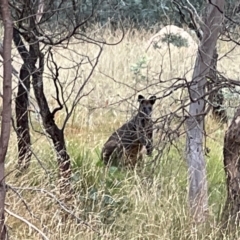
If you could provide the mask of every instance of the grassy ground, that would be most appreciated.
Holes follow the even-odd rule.
[[[17,157],[16,135],[12,132],[6,164],[7,183],[14,188],[8,190],[6,201],[6,208],[32,223],[40,229],[51,239],[187,239],[218,239],[220,228],[218,221],[226,198],[225,177],[223,167],[222,152],[224,132],[227,127],[221,127],[208,116],[206,126],[208,136],[206,145],[211,150],[206,159],[207,164],[210,214],[208,222],[200,229],[196,230],[191,224],[188,212],[187,199],[187,169],[184,154],[185,136],[180,137],[176,143],[176,147],[172,147],[162,155],[161,159],[151,162],[154,158],[146,158],[144,168],[133,171],[120,170],[113,167],[108,170],[103,166],[99,158],[102,145],[112,131],[121,125],[133,112],[137,106],[136,95],[139,91],[146,95],[155,94],[159,97],[171,83],[173,77],[185,77],[190,81],[194,62],[195,54],[187,48],[179,49],[171,45],[171,57],[167,49],[157,50],[151,49],[145,53],[146,42],[152,34],[143,31],[133,34],[127,32],[123,41],[119,45],[105,47],[96,69],[84,91],[94,90],[88,97],[84,97],[78,105],[65,131],[67,148],[71,157],[73,170],[72,183],[76,192],[71,203],[75,215],[85,221],[88,226],[69,218],[64,222],[61,221],[62,212],[57,200],[58,193],[56,185],[57,181],[57,166],[55,156],[49,139],[32,131],[32,138],[34,154],[30,168],[20,177],[15,177]],[[70,44],[69,49],[55,49],[54,53],[62,69],[60,73],[60,80],[64,85],[65,89],[64,96],[68,96],[72,90],[73,95],[70,99],[70,105],[75,93],[90,71],[90,63],[83,64],[77,76],[77,85],[72,89],[72,80],[76,75],[76,71],[67,69],[82,60],[85,53],[94,59],[97,49],[92,44]],[[39,234],[16,217],[6,214],[6,218],[11,239],[41,239]],[[219,63],[219,70],[233,78],[237,78],[236,63],[239,56],[239,50],[235,49],[228,58],[223,58]],[[156,118],[176,108],[176,104],[169,105],[180,97],[180,92],[176,92],[173,96],[158,102],[155,107],[154,114]],[[54,90],[50,73],[47,69],[44,81],[46,94],[52,108],[56,106],[53,96]],[[232,48],[231,44],[220,43],[218,47],[221,56]],[[118,41],[120,32],[115,37],[106,32],[104,36],[109,42]],[[65,116],[63,111],[56,116],[56,122],[61,125]],[[32,115],[33,126],[41,131],[41,126]],[[161,79],[170,81],[166,83],[159,83],[159,74],[162,70]],[[15,54],[15,67],[19,70],[18,58]],[[232,239],[230,235],[223,239]],[[31,104],[36,105],[33,99]]]

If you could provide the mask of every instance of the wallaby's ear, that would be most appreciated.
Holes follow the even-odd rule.
[[[138,95],[138,102],[140,102],[145,99],[144,96],[140,95]]]
[[[154,104],[156,100],[156,96],[151,96],[149,99],[151,104],[153,105]]]

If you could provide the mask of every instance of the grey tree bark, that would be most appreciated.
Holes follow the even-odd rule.
[[[224,210],[223,209],[222,218],[224,225],[222,226],[227,227],[230,222],[229,227],[233,226],[238,227],[240,220],[240,214],[239,216],[240,208],[240,187],[239,183],[240,179],[240,161],[239,157],[240,153],[240,106],[236,112],[232,121],[228,129],[225,134],[223,151],[225,172],[226,176],[227,193],[227,197]]]
[[[203,144],[204,136],[204,121],[205,101],[204,97],[206,85],[206,76],[209,72],[209,69],[218,37],[220,32],[223,19],[224,4],[225,0],[213,0],[207,3],[207,12],[206,17],[202,25],[203,34],[196,60],[192,79],[189,91],[190,102],[189,115],[186,121],[187,136],[186,143],[186,149],[189,177],[189,202],[191,214],[193,218],[196,222],[201,222],[206,220],[208,209],[207,181],[206,176],[206,166],[204,156]]]
[[[11,47],[13,31],[13,27],[10,13],[7,0],[2,0],[0,3],[2,19],[3,19],[4,29],[3,52],[3,99],[2,114],[1,125],[0,148],[0,180],[1,178],[0,187],[0,239],[3,240],[8,239],[7,228],[6,230],[5,222],[4,209],[6,192],[5,177],[5,159],[8,147],[10,135],[11,123],[11,108],[12,86],[12,76],[11,53]]]

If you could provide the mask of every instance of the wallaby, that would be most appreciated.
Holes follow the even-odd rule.
[[[126,123],[112,134],[104,145],[101,155],[102,159],[106,165],[122,165],[129,166],[133,168],[142,157],[144,147],[146,147],[147,155],[151,155],[153,150],[153,122],[151,116],[154,104],[156,100],[156,96],[152,96],[148,99],[146,99],[141,95],[138,96],[139,107],[138,112],[130,121]]]

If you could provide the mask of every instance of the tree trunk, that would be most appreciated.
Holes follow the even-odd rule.
[[[212,105],[212,114],[215,120],[216,120],[222,123],[226,123],[228,122],[226,110],[222,108],[224,101],[224,96],[221,89],[218,90],[210,93],[209,97],[209,101]],[[217,65],[218,57],[217,48],[215,47],[212,60],[211,63],[211,68],[209,72],[209,78],[210,80],[208,84],[208,91],[212,91],[212,87],[216,86],[219,82],[220,81],[216,71],[217,69]]]
[[[22,52],[21,56],[23,60],[23,64],[20,70],[20,73],[18,85],[18,91],[17,96],[15,101],[16,103],[15,109],[16,113],[17,137],[18,139],[18,165],[20,170],[28,168],[30,163],[31,155],[31,149],[30,151],[31,142],[29,125],[28,110],[29,101],[30,83],[30,56],[17,30],[14,27],[13,32],[13,38],[16,48],[17,46],[18,52]]]
[[[1,0],[1,12],[4,25],[4,29],[3,52],[3,100],[1,128],[0,145],[0,180],[1,178],[0,187],[0,239],[3,240],[8,239],[7,229],[5,225],[4,208],[6,192],[5,179],[5,166],[4,164],[9,142],[11,125],[11,108],[12,86],[12,76],[11,53],[11,49],[12,37],[13,33],[12,22],[7,0]]]
[[[28,111],[28,105],[29,103],[28,94],[30,90],[30,77],[29,72],[26,68],[25,64],[22,65],[20,72],[20,79],[22,82],[19,81],[18,85],[18,89],[17,96],[15,101],[16,121],[17,128],[18,148],[18,165],[20,170],[28,168],[30,162],[31,156],[31,149],[30,151],[31,142],[29,126]]]
[[[187,136],[186,146],[189,177],[189,203],[192,217],[197,222],[205,221],[207,215],[208,209],[207,181],[206,176],[206,170],[203,147],[204,131],[204,119],[205,101],[204,97],[206,84],[206,77],[209,73],[209,69],[219,33],[220,33],[223,18],[224,0],[212,0],[211,3],[207,3],[207,14],[204,23],[202,27],[203,31],[203,35],[196,60],[191,85],[189,90],[190,98],[190,103],[189,116],[186,122]]]
[[[228,193],[225,206],[222,217],[226,225],[229,219],[231,223],[239,224],[240,216],[239,214],[240,210],[240,183],[239,185],[240,179],[240,157],[239,159],[240,153],[240,106],[236,112],[234,117],[228,129],[225,134],[224,143],[223,156],[224,154],[224,164],[227,181],[227,191]]]
[[[30,162],[31,156],[31,151],[30,149],[31,143],[28,113],[29,98],[30,86],[30,77],[29,60],[29,53],[25,52],[23,56],[24,57],[23,62],[24,62],[21,68],[20,73],[18,85],[18,89],[17,96],[15,101],[16,121],[17,128],[18,148],[18,165],[20,170],[28,168]],[[15,44],[17,48],[24,48],[24,44],[21,39],[16,29],[14,29],[13,38]]]
[[[67,153],[65,143],[64,134],[63,130],[58,128],[54,120],[54,115],[50,111],[43,89],[43,83],[42,79],[44,66],[44,58],[43,54],[39,52],[39,46],[35,46],[31,45],[29,49],[33,48],[32,51],[34,51],[37,56],[36,51],[38,52],[39,56],[39,68],[33,71],[33,86],[34,92],[40,111],[40,115],[41,115],[44,127],[47,133],[50,137],[52,139],[57,156],[59,167],[60,179],[60,193],[65,194],[64,199],[70,199],[71,189],[69,180],[71,175],[70,161],[70,157]]]
[[[17,49],[23,60],[25,65],[30,72],[32,76],[32,82],[35,96],[37,101],[44,127],[47,133],[50,137],[52,139],[57,156],[59,166],[60,180],[60,192],[67,195],[64,196],[65,199],[68,199],[72,196],[68,195],[71,193],[69,180],[71,175],[70,162],[70,158],[67,153],[65,143],[64,134],[63,130],[58,128],[54,120],[54,116],[51,112],[49,108],[47,100],[44,93],[43,86],[43,81],[44,61],[44,57],[39,48],[39,42],[33,36],[33,39],[29,39],[29,44],[30,46],[28,51],[25,46],[21,39],[19,32],[14,28],[14,41],[19,43]],[[38,59],[39,61],[39,66],[38,69],[35,65]]]

